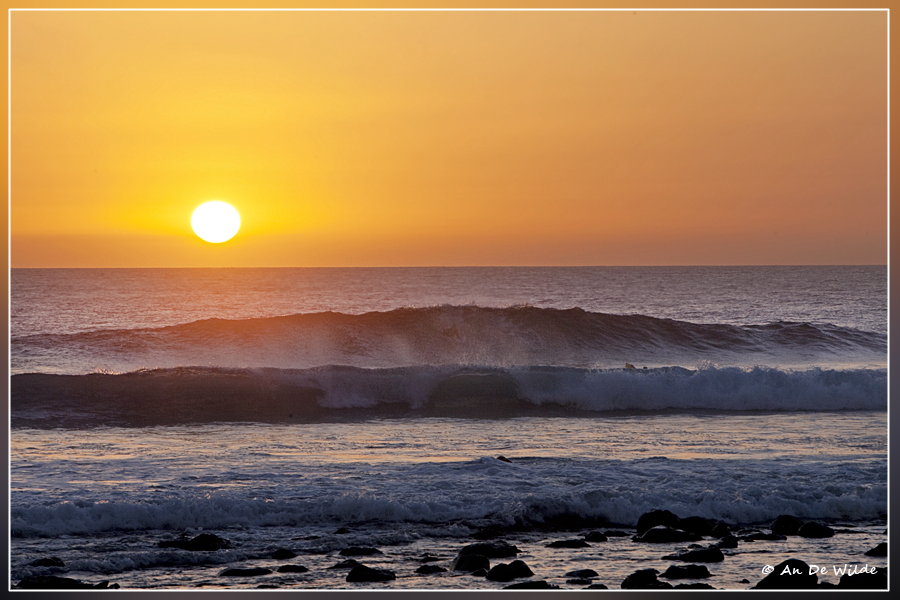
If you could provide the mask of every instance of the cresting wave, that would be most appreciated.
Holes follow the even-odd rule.
[[[371,369],[341,365],[299,370],[195,368],[158,369],[119,374],[58,375],[24,374],[12,376],[12,427],[144,426],[217,422],[294,422],[333,418],[367,418],[380,415],[405,416],[503,417],[629,411],[800,411],[885,410],[887,405],[887,371],[882,369],[841,371],[816,369],[796,372],[759,367],[749,369],[711,367],[695,370],[676,368],[599,370],[567,367],[507,367],[429,366]]]
[[[421,365],[461,364],[499,366],[537,365],[610,368],[629,362],[641,366],[695,366],[704,361],[733,366],[772,365],[845,365],[886,366],[887,335],[827,324],[780,322],[758,325],[699,324],[639,315],[618,315],[590,312],[577,308],[563,310],[523,306],[500,308],[469,306],[438,306],[356,314],[326,312],[241,320],[208,319],[180,325],[145,329],[102,330],[69,334],[48,334],[12,337],[13,372],[41,371],[83,373],[99,367],[120,371],[194,364],[224,367],[305,368],[337,364],[378,368]]]

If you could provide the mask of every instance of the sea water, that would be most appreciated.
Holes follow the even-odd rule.
[[[558,515],[574,515],[631,533],[640,514],[656,508],[722,520],[735,528],[764,528],[780,513],[828,523],[840,532],[833,538],[744,543],[711,569],[715,588],[744,588],[761,579],[760,568],[792,556],[813,564],[887,564],[862,554],[883,539],[887,508],[887,275],[884,267],[695,267],[683,268],[195,269],[13,270],[11,306],[11,581],[50,572],[93,582],[107,579],[128,588],[498,588],[505,585],[453,571],[426,576],[414,573],[422,554],[436,555],[444,568],[481,527],[505,527],[536,577],[565,588],[569,570],[592,567],[610,589],[639,567],[665,570],[675,545],[636,544],[626,536],[580,549],[550,549],[547,542],[577,535],[541,527]],[[377,546],[383,553],[360,561],[396,572],[398,579],[387,584],[349,584],[344,571],[331,569],[348,546]],[[203,531],[232,540],[233,548],[209,553],[158,547],[157,542]],[[291,548],[308,573],[276,574],[275,548]],[[219,575],[232,566],[269,566],[271,575],[234,579]],[[32,561],[57,555],[66,567],[36,567]]]

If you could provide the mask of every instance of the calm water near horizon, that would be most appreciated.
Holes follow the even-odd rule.
[[[496,589],[505,584],[451,571],[424,576],[414,572],[426,552],[445,568],[476,531],[489,526],[503,529],[538,578],[569,589],[567,571],[591,567],[611,589],[638,568],[667,569],[663,556],[688,544],[639,544],[624,536],[578,549],[547,548],[547,543],[585,533],[549,530],[541,524],[565,513],[631,534],[640,514],[657,508],[724,521],[735,531],[766,528],[781,513],[829,524],[840,532],[829,538],[742,543],[710,567],[713,587],[743,589],[759,581],[762,566],[793,557],[817,564],[887,564],[862,553],[884,540],[887,506],[887,269],[883,267],[674,267],[299,269],[13,269],[11,275],[11,489],[12,582],[33,574],[55,573],[92,582],[111,580],[126,588],[349,588]],[[388,584],[347,584],[346,571],[330,569],[350,546],[376,546],[383,554],[356,560],[397,573]],[[229,539],[234,547],[209,553],[158,547],[158,542],[204,531]],[[243,578],[220,577],[224,568],[268,567],[273,573]],[[285,562],[270,558],[276,548],[290,548],[300,556]],[[66,567],[40,567],[32,561],[57,555]],[[284,562],[306,565],[306,573],[276,573]]]

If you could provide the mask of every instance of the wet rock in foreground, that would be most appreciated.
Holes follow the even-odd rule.
[[[790,536],[797,535],[800,528],[803,524],[803,521],[796,517],[791,515],[780,515],[772,522],[771,529],[773,534],[779,535]]]
[[[357,565],[350,570],[346,578],[346,582],[382,582],[396,579],[395,575],[392,571],[381,569],[376,569],[362,565]]]
[[[665,589],[672,588],[670,583],[658,581],[657,577],[658,571],[655,569],[649,568],[637,571],[626,577],[621,584],[621,589]]]
[[[698,541],[702,539],[700,535],[688,532],[662,525],[658,525],[648,529],[641,534],[632,538],[633,541],[644,543],[677,543],[693,541]]]
[[[807,538],[823,538],[832,537],[834,534],[834,530],[827,526],[814,522],[806,522],[798,531],[798,535]]]
[[[673,589],[717,589],[707,583],[699,582],[694,583],[689,583],[691,584],[682,583],[675,585]]]
[[[607,530],[603,533],[608,537],[629,537],[630,535],[629,533],[619,530]]]
[[[703,536],[712,536],[714,530],[720,522],[716,520],[697,516],[692,516],[679,519],[675,527],[679,529]],[[723,531],[727,532],[727,525],[724,530],[720,529],[716,531]],[[716,537],[722,537],[721,535]]]
[[[519,548],[504,541],[499,542],[484,542],[472,544],[463,547],[459,552],[460,556],[469,554],[480,555],[489,558],[500,558],[515,557],[519,552]]]
[[[694,550],[691,550],[683,553],[663,556],[667,560],[676,560],[684,562],[720,562],[724,560],[724,556],[721,550],[715,546],[709,546],[711,547]]]
[[[493,581],[507,582],[515,579],[529,577],[534,575],[533,571],[522,560],[516,560],[508,564],[502,563],[495,566],[486,574],[487,579]]]
[[[461,554],[452,561],[450,566],[450,570],[457,571],[471,572],[482,568],[489,569],[490,565],[489,559],[485,556],[478,554]]]
[[[270,574],[273,572],[270,569],[261,567],[254,567],[252,568],[234,568],[228,569],[219,574],[220,576],[227,577],[252,577]]]
[[[118,589],[119,585],[114,583],[111,586],[108,581],[103,581],[97,584],[91,584],[70,578],[47,575],[25,577],[21,580],[17,587],[21,589],[47,590],[50,589]]]
[[[446,572],[448,569],[435,565],[430,565],[426,564],[419,567],[415,572],[419,574],[427,575],[442,572]]]
[[[549,548],[585,548],[590,546],[585,540],[580,538],[578,539],[560,540],[552,542],[546,545]]]
[[[158,547],[163,548],[175,548],[190,551],[198,551],[209,552],[216,551],[220,549],[228,549],[233,548],[233,544],[228,540],[212,534],[202,533],[191,539],[182,538],[174,540],[163,540],[158,543]]]
[[[888,554],[888,546],[887,542],[882,542],[875,547],[871,549],[864,553],[866,556],[881,557],[886,557]]]
[[[656,509],[642,514],[639,518],[636,527],[639,535],[652,528],[658,526],[664,526],[672,528],[678,527],[679,517],[670,511]]]
[[[877,568],[874,573],[865,572],[852,575],[846,574],[842,575],[837,587],[843,589],[887,589],[888,585],[887,570],[883,568]]]
[[[284,560],[294,558],[298,555],[292,551],[288,549],[283,548],[279,548],[274,551],[271,555],[272,558],[276,560]]]
[[[670,579],[694,579],[711,577],[712,575],[706,566],[702,565],[692,565],[683,566],[675,565],[670,566],[661,576]]]
[[[303,573],[308,572],[308,568],[304,566],[300,565],[281,565],[277,570],[278,573]]]
[[[599,575],[595,570],[589,569],[581,569],[579,570],[571,571],[566,573],[565,576],[569,577],[578,578],[587,578],[598,577]]]
[[[738,538],[732,535],[728,535],[721,538],[719,542],[715,545],[720,548],[733,549],[738,547]]]
[[[597,531],[593,531],[583,536],[583,539],[587,542],[604,542],[608,541],[608,536],[601,532]]]

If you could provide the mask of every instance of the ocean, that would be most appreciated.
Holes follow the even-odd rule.
[[[601,584],[614,590],[637,569],[657,568],[661,581],[704,583],[720,589],[745,589],[759,582],[765,567],[793,557],[827,568],[818,582],[837,585],[842,565],[885,567],[888,558],[864,555],[887,538],[887,269],[883,266],[719,267],[156,269],[13,269],[11,273],[10,585],[45,574],[133,589],[499,589],[511,583],[451,568],[462,547],[487,538],[512,544],[534,575],[511,582],[538,581],[570,590]],[[665,580],[662,574],[690,544],[634,542],[640,515],[656,509],[723,524],[740,541],[709,567],[712,576]],[[761,537],[780,514],[832,527],[833,537]],[[395,575],[387,582],[348,582],[348,558]],[[196,551],[177,545],[206,532],[228,541],[218,550]],[[425,574],[417,571],[426,564],[448,570]],[[595,576],[570,576],[578,569],[594,569]],[[700,545],[721,541],[705,531]]]

